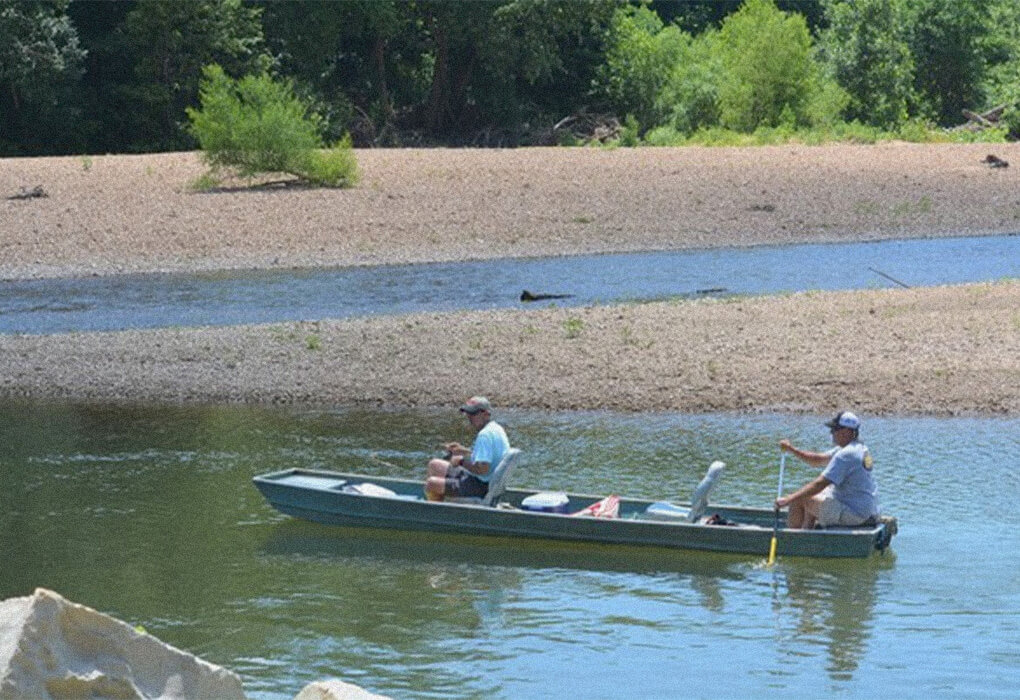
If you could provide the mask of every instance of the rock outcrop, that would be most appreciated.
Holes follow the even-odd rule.
[[[29,596],[0,601],[0,700],[28,698],[100,697],[124,699],[147,698],[181,699],[210,698],[243,700],[242,682],[236,674],[173,647],[116,619],[65,599],[55,592],[40,588]]]

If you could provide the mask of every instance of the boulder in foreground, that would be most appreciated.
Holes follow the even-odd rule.
[[[0,602],[0,700],[19,698],[98,697],[127,699],[142,698],[215,698],[227,700],[244,698],[241,680],[236,674],[175,648],[116,619],[65,599],[55,592],[39,588],[30,596],[13,598]]]
[[[363,689],[358,686],[335,679],[323,681],[317,681],[309,684],[296,696],[294,700],[387,700],[387,696],[377,695]]]

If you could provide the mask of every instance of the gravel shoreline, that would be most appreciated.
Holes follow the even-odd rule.
[[[205,169],[196,153],[81,157],[0,159],[0,194],[9,197],[41,186],[46,198],[0,199],[0,279],[207,269],[334,266],[728,246],[964,235],[1020,231],[1020,144],[922,145],[894,143],[868,146],[796,146],[740,148],[530,148],[511,150],[433,149],[358,150],[362,181],[356,188],[344,190],[274,186],[254,190],[237,187],[199,194],[188,187]],[[990,150],[1019,167],[991,169],[981,161]]]
[[[1020,164],[1020,145],[885,145],[868,146],[647,149],[394,150],[358,152],[363,182],[352,191],[276,187],[195,194],[186,185],[204,170],[195,153],[0,160],[0,192],[8,196],[40,186],[48,197],[0,200],[0,278],[235,268],[306,267],[620,251],[1015,232],[1020,226],[1020,191],[1015,168],[991,169],[980,162],[989,151]],[[333,405],[447,406],[472,393],[486,393],[500,406],[638,411],[781,411],[825,413],[846,406],[867,414],[1020,415],[1020,281],[952,287],[805,293],[787,296],[441,314],[235,327],[0,337],[0,396],[128,401],[298,403]]]

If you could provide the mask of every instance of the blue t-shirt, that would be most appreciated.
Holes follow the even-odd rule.
[[[484,462],[489,464],[489,471],[484,475],[472,473],[480,480],[487,483],[492,473],[510,447],[507,436],[503,428],[492,419],[479,432],[473,445],[470,459],[471,463]]]
[[[834,484],[834,495],[836,499],[863,519],[879,515],[879,504],[876,484],[872,471],[872,459],[865,445],[856,440],[841,448],[837,447],[826,453],[831,457],[829,463],[821,475]]]

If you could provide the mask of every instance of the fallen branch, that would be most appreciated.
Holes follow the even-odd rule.
[[[35,198],[44,198],[49,196],[45,191],[41,185],[29,190],[22,186],[19,194],[9,196],[7,199],[12,200],[21,200]]]
[[[908,289],[911,287],[903,282],[894,278],[891,276],[883,272],[872,267],[869,267],[868,269],[883,277],[884,277],[901,286]]]

